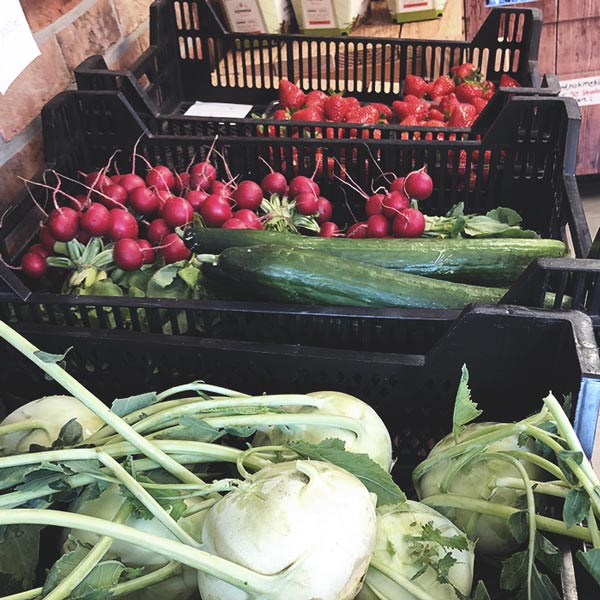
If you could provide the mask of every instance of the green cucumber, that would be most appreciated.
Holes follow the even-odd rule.
[[[558,258],[566,256],[569,251],[562,241],[541,239],[375,239],[322,238],[260,230],[241,230],[206,228],[194,230],[190,228],[185,232],[184,241],[193,252],[217,254],[229,247],[274,244],[283,247],[317,251],[354,261],[439,279],[482,285],[507,286],[514,282],[532,261],[538,258]]]
[[[216,258],[216,265],[220,271],[254,292],[269,300],[308,304],[377,307],[460,309],[470,303],[496,304],[508,290],[447,282],[366,264],[360,263],[310,250],[265,245],[248,247],[232,247],[225,250]]]

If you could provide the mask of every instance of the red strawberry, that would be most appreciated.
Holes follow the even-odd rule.
[[[349,107],[349,109],[355,108],[359,108],[361,106],[360,102],[357,98],[353,97],[347,97],[346,100]]]
[[[484,98],[473,98],[470,103],[476,108],[477,115],[479,115],[485,107],[487,105],[488,101],[483,99]]]
[[[422,78],[418,76],[412,75],[407,75],[404,84],[404,95],[413,95],[419,98],[423,98],[428,90],[428,83]]]
[[[428,114],[428,119],[433,120],[445,121],[444,113],[439,110],[430,108]]]
[[[463,82],[456,87],[455,94],[460,102],[469,103],[475,98],[481,98],[483,95],[483,91],[481,86],[477,83]]]
[[[452,78],[446,75],[442,75],[435,80],[431,89],[430,93],[431,97],[440,96],[444,96],[450,93],[454,92],[456,86]]]
[[[305,104],[307,107],[312,106],[316,106],[322,108],[325,102],[329,96],[324,92],[320,90],[313,90],[306,95]]]
[[[392,117],[392,111],[390,107],[385,104],[381,103],[371,103],[370,105],[374,107],[379,111],[381,120],[387,120],[389,121]]]
[[[458,82],[468,80],[479,79],[481,75],[476,67],[471,63],[463,63],[463,64],[453,67],[450,70],[454,77]]]
[[[423,126],[430,127],[446,127],[447,123],[442,120],[432,119],[430,117],[430,119],[423,122],[422,123]]]
[[[362,122],[370,124],[375,124],[379,121],[380,117],[380,112],[375,106],[371,105],[366,105],[360,108],[361,123]]]
[[[344,119],[349,109],[349,106],[346,99],[340,95],[335,94],[327,98],[324,104],[324,113],[326,118],[335,122],[342,122]]]
[[[459,103],[459,102],[455,94],[452,93],[444,97],[441,101],[439,110],[448,118],[450,117],[454,109]]]
[[[301,108],[305,101],[306,94],[294,84],[288,80],[282,79],[279,85],[279,102],[282,108],[297,109]]]
[[[483,91],[483,96],[482,96],[485,100],[489,100],[494,94],[496,90],[496,87],[494,83],[489,81],[486,81],[482,83]]]
[[[506,74],[502,74],[500,78],[499,85],[499,87],[521,87],[521,85],[517,80]]]
[[[398,121],[402,121],[405,118],[411,114],[410,103],[403,101],[397,101],[392,102],[392,110]]]
[[[296,111],[292,115],[291,119],[298,121],[321,121],[325,119],[323,113],[314,107],[308,107]]]
[[[421,100],[415,96],[411,94],[407,95],[405,95],[403,99],[405,102],[412,103],[417,103]]]
[[[467,128],[472,126],[477,116],[475,107],[473,105],[464,103],[458,103],[454,109],[448,123],[448,127]]]
[[[358,123],[362,122],[361,119],[361,108],[353,108],[347,112],[345,116],[345,122],[350,123]]]
[[[289,120],[291,115],[290,114],[288,110],[282,109],[278,109],[274,111],[272,118],[276,120]]]
[[[401,125],[412,126],[416,126],[419,124],[416,117],[413,115],[409,115],[403,119],[400,123]]]

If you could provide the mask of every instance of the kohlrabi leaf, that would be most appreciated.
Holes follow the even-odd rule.
[[[536,532],[535,554],[537,559],[544,564],[547,569],[556,574],[560,574],[561,564],[561,559],[559,549],[547,538],[539,532]]]
[[[32,525],[9,525],[1,528],[0,533],[0,590],[2,596],[29,589],[33,586],[37,566],[39,550],[39,542],[41,527]]]
[[[512,535],[518,543],[523,543],[527,539],[529,534],[528,517],[528,512],[524,510],[512,514],[508,519],[508,525]]]
[[[178,520],[183,514],[187,508],[183,499],[178,499],[176,487],[169,489],[162,488],[160,489],[146,489],[164,510],[166,510],[174,520]],[[135,514],[143,519],[150,520],[154,518],[153,514],[124,486],[120,486],[121,494],[128,499],[133,506]],[[150,478],[143,475],[138,475],[137,480],[142,483],[156,483]]]
[[[410,536],[410,541],[425,542],[436,544],[446,549],[450,549],[467,550],[470,545],[468,538],[464,535],[460,535],[446,536],[434,525],[433,520],[424,524],[422,528],[419,536]]]
[[[492,600],[483,581],[480,580],[477,585],[475,591],[472,596],[472,600]]]
[[[544,573],[540,573],[536,566],[534,565],[532,573],[531,584],[531,600],[562,600],[562,597],[559,593],[548,575]]]
[[[468,385],[469,375],[466,365],[463,365],[461,377],[456,395],[453,417],[453,434],[457,440],[467,424],[475,419],[483,413],[477,408],[477,404],[472,401],[470,389]]]
[[[594,548],[584,552],[579,550],[576,555],[579,561],[585,568],[600,586],[600,548]]]
[[[502,562],[502,570],[500,580],[500,585],[502,589],[517,593],[516,598],[527,598],[526,592],[528,585],[528,550],[515,553]],[[531,581],[531,595],[530,600],[561,600],[560,596],[558,592],[550,579],[546,574],[540,573],[535,564],[533,567]]]
[[[42,351],[39,350],[34,353],[37,358],[43,362],[48,363],[61,363],[66,357],[68,353],[73,347],[69,347],[63,354],[55,354]]]
[[[366,454],[352,453],[345,450],[345,443],[337,438],[328,438],[317,444],[310,444],[300,440],[292,442],[287,445],[302,457],[314,460],[319,460],[332,463],[344,469],[358,477],[371,493],[376,493],[378,500],[378,506],[404,503],[406,500],[406,496],[393,480],[390,474],[377,464]]]
[[[155,392],[148,392],[124,398],[118,398],[114,400],[111,406],[111,411],[121,417],[123,417],[137,411],[157,403],[159,400]]]
[[[59,449],[74,446],[80,443],[83,438],[83,428],[76,418],[73,418],[63,425],[56,440],[52,444],[52,449]]]
[[[520,224],[523,220],[521,216],[514,210],[510,208],[504,207],[498,207],[498,208],[488,211],[485,216],[502,223],[504,223],[510,226],[514,226]]]
[[[589,496],[583,489],[571,488],[568,493],[563,506],[563,519],[568,529],[569,528],[581,522],[589,515],[590,505],[591,505]]]
[[[568,481],[573,485],[577,485],[579,482],[578,477],[574,474],[569,462],[573,462],[577,465],[581,465],[584,456],[581,451],[563,450],[556,455],[558,465]]]
[[[168,429],[155,437],[158,439],[169,439],[193,441],[212,443],[222,437],[226,433],[221,429],[215,428],[199,418],[185,415],[181,417],[179,426]]]

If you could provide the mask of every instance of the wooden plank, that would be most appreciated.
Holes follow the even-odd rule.
[[[447,0],[442,18],[402,24],[401,29],[400,36],[405,39],[461,40],[465,40],[463,0]]]
[[[590,19],[571,21],[559,22],[557,34],[558,46],[556,71],[559,77],[565,74],[591,74],[596,71],[600,71],[600,55],[595,48],[595,43],[600,37],[600,17]]]
[[[352,36],[395,38],[399,37],[400,33],[400,25],[392,21],[387,5],[387,0],[378,0],[372,2],[369,16],[366,21],[351,33]]]
[[[557,23],[543,23],[538,59],[538,63],[539,73],[542,75],[548,73],[553,74],[557,72],[556,59],[556,47]]]
[[[596,17],[600,17],[600,2],[597,0],[559,0],[558,21],[578,20]]]

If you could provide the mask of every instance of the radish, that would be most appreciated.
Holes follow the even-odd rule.
[[[399,213],[394,220],[392,228],[393,235],[397,237],[412,238],[420,237],[423,233],[425,229],[425,217],[418,209],[412,208],[406,208]]]
[[[117,175],[110,176],[111,181],[116,184],[120,184],[121,179],[125,176],[121,174],[115,174]]]
[[[304,176],[296,176],[290,181],[289,186],[288,194],[291,199],[295,199],[299,194],[307,192],[312,193],[318,197],[320,194],[320,189],[317,183],[311,178]]]
[[[319,233],[320,237],[324,237],[328,238],[333,237],[339,235],[339,230],[337,226],[334,222],[330,221],[326,221],[321,224]]]
[[[128,196],[129,206],[136,212],[142,215],[151,215],[157,211],[161,202],[157,194],[145,186],[132,189]]]
[[[263,191],[260,185],[250,180],[245,180],[240,183],[232,194],[232,198],[240,209],[258,210],[263,200]]]
[[[368,223],[365,221],[361,222],[357,222],[350,226],[346,234],[346,237],[351,238],[361,239],[367,237],[368,227]]]
[[[382,214],[389,219],[394,219],[401,210],[410,207],[410,200],[403,191],[392,191],[385,196],[382,205]]]
[[[333,209],[332,205],[329,200],[319,195],[317,203],[317,210],[319,214],[316,219],[318,224],[322,224],[327,221],[331,220]]]
[[[206,191],[200,190],[188,190],[184,197],[191,205],[195,212],[199,212],[201,206],[206,199],[209,195]]]
[[[125,209],[113,209],[109,211],[110,221],[109,228],[107,234],[112,241],[117,241],[126,238],[137,238],[138,234],[138,224],[134,216]]]
[[[110,177],[106,176],[104,172],[100,172],[96,171],[85,175],[84,173],[84,179],[85,185],[89,188],[96,190],[100,190],[109,185],[113,183],[113,181]]]
[[[165,202],[162,215],[167,224],[173,228],[186,225],[192,221],[194,214],[194,210],[192,206],[188,201],[180,197],[174,196]]]
[[[49,232],[54,239],[58,241],[67,242],[75,238],[79,230],[79,223],[80,213],[69,207],[63,207],[53,210],[50,214],[48,220],[48,226]]]
[[[152,187],[158,190],[169,190],[173,188],[175,184],[175,177],[169,168],[163,165],[159,165],[152,168],[148,173],[146,177],[145,182],[148,187]]]
[[[215,167],[209,161],[205,161],[193,165],[191,169],[189,183],[191,189],[198,190],[206,190],[211,186],[212,182],[216,180],[217,174]]]
[[[433,191],[433,181],[426,171],[426,165],[424,167],[407,175],[404,182],[404,191],[409,198],[413,198],[419,201],[424,200],[430,197]]]
[[[389,190],[390,192],[395,191],[399,191],[404,192],[404,186],[405,178],[403,177],[399,177],[395,179],[394,180],[390,185]]]
[[[22,258],[20,266],[24,274],[31,279],[41,279],[46,273],[48,268],[45,257],[36,252],[28,251]]]
[[[221,227],[225,229],[249,229],[248,225],[243,221],[237,218],[233,217],[224,222]]]
[[[108,233],[110,225],[110,212],[108,208],[102,204],[94,201],[89,207],[81,216],[80,223],[83,230],[87,233],[92,236],[102,237]]]
[[[389,220],[382,214],[378,215],[373,215],[367,219],[367,237],[372,238],[382,238],[390,235],[392,229]]]
[[[156,251],[153,245],[147,240],[143,238],[136,240],[142,252],[143,256],[143,264],[150,264],[154,263],[156,255]]]
[[[56,241],[52,235],[47,225],[41,227],[38,235],[41,243],[46,249],[53,252],[54,250],[54,245]]]
[[[124,271],[135,271],[141,268],[144,263],[144,256],[141,248],[136,239],[128,238],[118,239],[114,246],[113,255],[115,264]]]
[[[97,194],[97,200],[110,208],[116,208],[119,206],[123,206],[127,201],[128,194],[126,189],[120,185],[112,183],[102,188],[102,194]]]
[[[162,217],[162,213],[165,204],[169,199],[173,197],[173,194],[168,190],[158,190],[154,192],[156,197],[158,201],[158,206],[157,211],[158,215]]]
[[[85,245],[89,242],[92,236],[87,232],[82,229],[80,229],[75,239],[82,244]]]
[[[233,212],[233,217],[244,222],[248,228],[253,229],[263,229],[263,226],[257,214],[252,211],[248,209],[241,209]]]
[[[189,189],[190,181],[190,173],[186,172],[182,173],[175,173],[175,181],[174,190],[179,194]]]
[[[191,255],[191,251],[186,247],[182,239],[175,233],[168,233],[163,240],[162,254],[165,261],[168,264],[188,259]]]
[[[53,252],[49,250],[40,243],[39,243],[32,245],[28,250],[28,252],[33,252],[40,255],[41,257],[46,258],[53,255]]]
[[[286,194],[288,186],[286,177],[281,173],[273,171],[263,178],[261,182],[261,187],[264,193],[268,196],[275,194],[282,196]]]
[[[73,198],[69,198],[70,207],[77,211],[81,211],[86,204],[88,204],[88,196],[81,194],[76,196]]]
[[[214,180],[211,184],[208,189],[210,194],[218,195],[224,198],[229,200],[232,195],[232,189],[230,185],[224,182],[219,180]]]
[[[219,227],[226,221],[233,216],[231,207],[227,201],[218,195],[212,194],[206,198],[206,199],[200,208],[200,213],[206,225],[210,227]]]
[[[149,225],[146,232],[146,236],[149,241],[153,243],[161,243],[164,237],[169,234],[173,232],[172,228],[169,226],[165,220],[161,218],[154,219]]]
[[[126,190],[129,195],[134,189],[142,187],[147,187],[143,178],[133,173],[129,173],[131,174],[121,175],[119,181],[114,182],[117,183]]]
[[[295,207],[297,212],[303,215],[311,215],[317,212],[318,204],[318,198],[311,192],[305,192],[298,195],[295,200]]]
[[[369,197],[365,205],[365,210],[367,217],[373,216],[374,215],[381,214],[383,210],[383,202],[385,198],[385,195],[381,193],[376,193]]]

